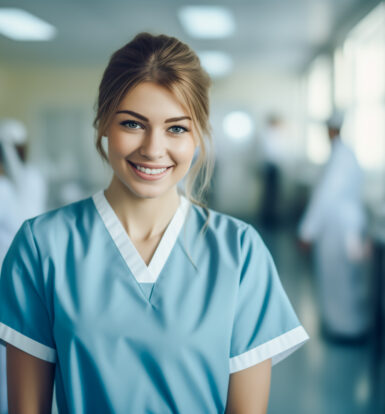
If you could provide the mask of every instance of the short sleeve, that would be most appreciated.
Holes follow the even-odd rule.
[[[6,256],[2,267],[0,279],[0,339],[35,357],[54,363],[56,359],[56,351],[52,331],[52,324],[47,305],[47,290],[45,286],[39,255],[28,220],[22,226],[18,232]]]
[[[309,338],[305,330],[301,325],[292,307],[282,286],[274,264],[270,254],[258,234],[252,227],[248,227],[244,235],[242,246],[242,263],[237,302],[234,318],[230,355],[230,373],[236,372],[250,367],[270,358],[273,365],[281,361],[298,348]]]

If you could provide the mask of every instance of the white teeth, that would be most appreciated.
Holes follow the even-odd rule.
[[[136,168],[140,171],[150,175],[154,175],[159,174],[165,171],[166,171],[167,168],[154,169],[146,168],[142,167],[138,165],[135,165]]]

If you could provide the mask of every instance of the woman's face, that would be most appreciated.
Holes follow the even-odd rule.
[[[108,157],[115,176],[136,198],[155,198],[170,195],[174,195],[177,190],[177,184],[187,173],[191,164],[196,146],[192,120],[190,115],[171,92],[159,85],[149,82],[143,82],[127,93],[121,102],[108,129]]]

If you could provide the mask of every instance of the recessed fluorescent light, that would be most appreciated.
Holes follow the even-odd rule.
[[[219,77],[224,76],[230,73],[233,67],[233,62],[230,56],[224,52],[216,51],[205,51],[201,52],[197,52],[199,57],[202,65],[204,69],[208,72],[210,76],[215,77]]]
[[[220,38],[227,37],[234,33],[235,25],[233,16],[227,8],[219,6],[185,6],[180,9],[178,14],[182,24],[187,33],[193,37],[200,38]]]
[[[50,24],[31,14],[21,9],[13,8],[0,8],[0,33],[14,40],[23,41],[40,41],[51,40],[56,34],[56,28]]]

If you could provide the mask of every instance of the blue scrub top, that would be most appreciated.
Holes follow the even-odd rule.
[[[270,358],[274,364],[286,357],[309,338],[299,322],[282,287],[270,254],[255,230],[244,222],[211,210],[207,227],[203,229],[207,216],[206,211],[181,197],[181,203],[160,242],[149,265],[145,264],[103,194],[99,192],[92,197],[26,221],[17,234],[3,264],[0,282],[0,338],[31,355],[56,364],[55,385],[59,413],[136,413],[224,413],[230,373],[245,369]]]

